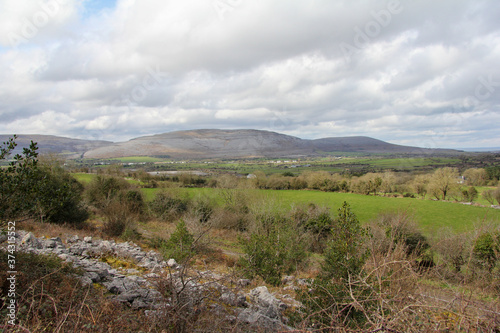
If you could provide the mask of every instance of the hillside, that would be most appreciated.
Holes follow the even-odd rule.
[[[450,152],[450,150],[438,149],[427,149],[416,147],[398,145],[392,144],[379,140],[368,137],[360,136],[354,137],[335,137],[312,140],[314,147],[318,150],[328,152],[356,152],[379,153],[402,153],[415,154],[439,152]]]
[[[97,140],[83,140],[47,135],[18,135],[16,140],[17,146],[13,152],[14,155],[22,153],[23,148],[29,147],[31,141],[37,142],[39,148],[38,153],[52,153],[61,154],[68,158],[81,158],[85,152],[99,147],[112,144],[113,142]],[[0,134],[0,142],[5,142],[13,135],[4,135]]]
[[[324,155],[330,153],[349,152],[403,154],[423,155],[450,153],[458,153],[454,150],[429,149],[391,144],[383,141],[367,137],[331,137],[313,140],[307,140],[274,132],[258,130],[234,130],[200,129],[201,130],[178,131],[136,138],[125,142],[114,143],[105,141],[82,140],[43,135],[19,135],[17,140],[19,153],[22,147],[28,147],[30,139],[37,142],[41,153],[52,152],[65,155],[69,158],[87,158],[96,159],[117,158],[131,156],[159,156],[177,159],[245,158],[280,158],[284,157],[293,158]],[[9,136],[0,134],[1,141],[6,141]]]
[[[317,156],[332,152],[394,153],[427,154],[457,152],[452,150],[428,149],[396,145],[367,137],[348,137],[336,138],[332,137],[314,140],[307,140],[274,132],[255,130],[226,130],[204,129],[203,130],[179,131],[137,138],[129,141],[102,147],[88,151],[84,156],[88,158],[104,158],[134,156],[168,156],[172,158],[197,158],[201,159],[216,158],[288,157]]]

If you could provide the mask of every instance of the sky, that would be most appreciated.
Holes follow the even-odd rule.
[[[433,148],[500,147],[500,1],[494,0],[193,0],[0,0],[0,134],[45,134],[84,139],[123,141],[136,137],[173,131],[206,128],[267,130],[309,139],[326,137],[367,136],[397,144]]]

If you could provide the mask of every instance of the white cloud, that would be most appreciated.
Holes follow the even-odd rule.
[[[7,133],[47,133],[68,136],[122,140],[141,135],[189,128],[253,128],[273,130],[306,138],[330,136],[366,135],[397,143],[454,146],[500,145],[495,124],[500,110],[500,70],[498,63],[500,52],[500,3],[493,0],[470,2],[420,0],[416,2],[378,1],[312,1],[227,0],[203,1],[118,0],[114,8],[98,11],[85,9],[96,4],[91,1],[61,0],[20,1],[0,0],[0,72],[0,131]],[[26,28],[27,21],[39,18],[36,34],[14,48],[8,37]]]

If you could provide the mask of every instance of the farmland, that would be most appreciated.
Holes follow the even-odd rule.
[[[298,205],[306,205],[311,203],[329,208],[333,213],[341,206],[344,201],[348,202],[362,223],[367,223],[381,213],[399,211],[407,211],[413,214],[423,232],[430,236],[444,228],[449,228],[457,232],[470,231],[476,226],[485,221],[492,221],[500,224],[500,210],[486,207],[469,206],[458,203],[408,198],[397,198],[377,196],[371,196],[349,193],[329,193],[318,191],[300,190],[246,190],[235,190],[253,193],[255,197],[267,198],[267,202],[272,202],[277,211],[282,210],[288,210]],[[208,188],[179,189],[190,197],[201,195],[216,197],[219,190]],[[159,189],[143,189],[147,200],[152,200]]]
[[[359,311],[369,311],[374,296],[389,308],[379,313],[400,313],[416,305],[426,308],[422,313],[407,312],[410,319],[425,316],[432,322],[450,308],[451,300],[468,298],[479,304],[481,313],[498,312],[497,299],[498,281],[500,212],[494,204],[499,202],[498,174],[500,168],[494,163],[483,164],[483,168],[472,167],[475,162],[460,158],[443,157],[409,159],[352,155],[304,160],[190,161],[145,160],[130,158],[99,163],[91,167],[69,165],[77,182],[49,160],[41,163],[41,172],[55,172],[44,179],[54,181],[66,181],[72,185],[71,192],[82,196],[60,196],[48,186],[40,187],[39,196],[47,200],[71,198],[62,205],[41,206],[22,227],[52,239],[79,230],[85,241],[89,235],[136,243],[140,247],[155,251],[165,260],[173,259],[191,271],[189,278],[196,278],[197,271],[214,272],[219,276],[245,278],[254,286],[265,285],[279,293],[289,292],[285,280],[290,278],[313,283],[312,294],[302,287],[294,288],[290,296],[304,304],[308,316],[332,305],[343,307],[342,295],[352,297],[366,305]],[[454,315],[470,327],[492,327],[496,319],[483,318],[479,324],[475,320],[475,310],[453,310]],[[308,319],[291,309],[291,325],[303,325]],[[55,226],[35,221],[42,218],[64,223],[74,221],[76,229],[67,224]],[[443,304],[436,304],[420,295],[437,295]],[[403,293],[408,294],[405,303],[393,302]],[[63,215],[49,214],[59,207],[65,207]],[[24,208],[24,197],[19,197],[20,209]],[[374,274],[385,281],[381,287]]]
[[[177,171],[198,170],[215,173],[224,173],[247,174],[257,171],[261,171],[267,174],[280,173],[287,170],[296,174],[306,171],[317,171],[322,170],[332,172],[343,172],[347,171],[357,173],[375,172],[389,170],[400,171],[429,171],[435,168],[445,166],[465,167],[482,166],[495,162],[494,157],[487,155],[477,155],[471,154],[467,159],[450,156],[403,156],[384,154],[386,155],[369,155],[358,153],[339,153],[331,156],[313,158],[291,159],[254,159],[232,160],[173,160],[166,158],[140,156],[95,160],[80,160],[76,162],[77,165],[98,168],[103,168],[109,165],[121,164],[127,169],[139,168],[149,171]]]
[[[482,222],[491,221],[498,223],[500,219],[500,210],[491,208],[484,199],[478,199],[478,205],[465,205],[457,202],[441,201],[418,198],[409,198],[374,195],[364,195],[352,193],[325,192],[314,190],[273,190],[251,189],[236,189],[233,191],[243,191],[251,194],[255,197],[265,197],[269,201],[273,203],[277,210],[289,210],[295,206],[313,203],[317,205],[327,207],[333,212],[345,201],[350,204],[354,212],[359,218],[362,223],[367,223],[381,213],[399,211],[406,211],[411,213],[415,218],[424,233],[430,236],[444,228],[449,228],[457,232],[469,231]],[[192,198],[201,195],[213,198],[219,202],[221,189],[207,188],[179,188],[178,191]],[[152,201],[155,196],[161,189],[157,188],[142,188],[146,201]],[[96,175],[78,173],[74,176],[85,185]],[[491,189],[491,187],[479,187],[479,193]]]

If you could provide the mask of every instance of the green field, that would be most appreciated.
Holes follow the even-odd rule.
[[[274,205],[276,209],[287,210],[294,206],[312,203],[330,208],[333,213],[340,207],[343,202],[347,201],[362,223],[366,223],[375,218],[382,212],[395,211],[407,211],[413,214],[423,231],[429,236],[444,228],[449,228],[458,232],[471,230],[481,222],[489,222],[500,223],[500,210],[487,207],[470,206],[459,203],[419,199],[371,196],[349,193],[326,192],[309,190],[268,190],[246,189],[241,191],[251,194],[255,197],[266,197],[265,201]],[[202,194],[219,200],[218,189],[208,188],[179,188],[178,191],[192,197]],[[95,174],[74,173],[75,178],[83,184],[89,183]],[[152,200],[159,189],[141,189],[145,195],[146,202]],[[489,203],[479,197],[476,202],[489,207]],[[479,193],[491,188],[485,187],[477,187]],[[128,180],[135,184],[139,183],[134,180]]]
[[[460,162],[460,160],[455,158],[392,158],[386,159],[383,158],[379,159],[370,159],[366,162],[371,166],[384,169],[411,170],[421,167],[436,166],[446,165],[451,164],[455,164]]]
[[[110,164],[122,163],[126,167],[139,167],[149,171],[168,171],[201,170],[218,173],[234,173],[247,174],[257,171],[261,171],[267,174],[279,173],[290,171],[296,174],[306,171],[317,171],[322,170],[332,172],[342,172],[346,170],[369,172],[377,172],[385,170],[411,171],[420,170],[427,170],[440,166],[460,164],[460,159],[449,157],[398,157],[382,155],[376,156],[365,156],[361,154],[333,153],[329,156],[294,160],[289,158],[277,159],[220,160],[202,161],[175,161],[164,158],[143,156],[127,157],[101,160]],[[94,166],[101,169],[106,166]],[[291,167],[295,165],[300,167]]]
[[[72,173],[72,176],[76,179],[81,183],[85,185],[86,184],[90,182],[96,175],[97,174],[79,173]]]
[[[125,157],[109,159],[109,161],[117,161],[123,163],[152,163],[165,161],[165,159],[164,158],[160,158],[147,156],[132,156],[128,157]]]
[[[469,231],[482,222],[500,223],[500,210],[485,207],[469,206],[458,203],[408,198],[398,198],[362,195],[349,193],[338,193],[303,190],[246,190],[240,190],[265,198],[265,203],[274,205],[278,209],[286,210],[298,205],[312,203],[330,208],[332,212],[336,212],[343,202],[347,201],[362,223],[366,223],[375,218],[382,212],[407,211],[412,213],[424,233],[431,236],[444,228],[449,228],[457,232]],[[186,189],[182,188],[178,190],[192,197],[201,194],[214,197],[218,190],[209,188],[192,188]],[[159,189],[143,189],[147,200],[152,200]]]

